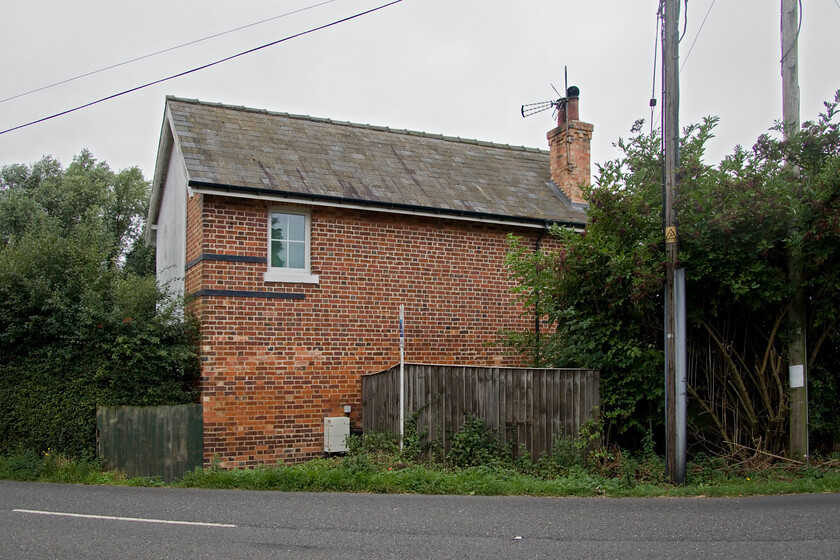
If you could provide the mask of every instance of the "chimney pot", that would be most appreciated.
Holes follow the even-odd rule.
[[[579,113],[579,98],[575,97],[573,98],[567,98],[566,103],[567,106],[566,111],[566,118],[570,121],[575,121],[580,120]]]
[[[574,86],[569,86],[566,90],[566,97],[560,100],[558,106],[558,126],[563,126],[567,121],[574,121],[579,120],[579,99],[580,91],[578,87]]]

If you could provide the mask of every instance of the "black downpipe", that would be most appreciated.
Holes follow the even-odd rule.
[[[535,359],[534,366],[540,367],[540,293],[538,287],[535,296]],[[535,253],[539,253],[541,246],[541,242],[546,233],[547,229],[542,229],[535,241]]]

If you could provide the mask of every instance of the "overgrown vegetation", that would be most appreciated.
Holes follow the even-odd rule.
[[[186,403],[194,399],[198,365],[196,354],[197,326],[188,318],[184,320],[180,304],[167,298],[154,279],[154,254],[140,239],[148,197],[148,184],[136,167],[114,174],[104,162],[98,163],[89,152],[83,151],[66,170],[49,156],[32,165],[7,165],[0,170],[0,433],[0,453],[40,453],[49,448],[67,457],[91,459],[95,456],[95,409],[97,405],[141,405]]]
[[[681,143],[679,211],[681,234],[681,261],[687,272],[687,306],[689,314],[689,421],[695,444],[693,449],[738,460],[760,461],[786,452],[788,419],[787,312],[793,293],[787,270],[789,255],[799,252],[804,270],[808,349],[811,447],[828,453],[840,446],[840,415],[836,406],[840,388],[840,145],[840,130],[836,123],[840,91],[815,122],[806,123],[788,142],[769,134],[761,137],[750,151],[739,147],[716,167],[703,162],[704,146],[713,134],[716,118],[686,128]],[[542,366],[598,368],[601,372],[601,393],[610,439],[634,450],[646,433],[661,433],[663,397],[662,369],[664,250],[661,215],[661,157],[659,133],[643,134],[638,122],[631,138],[616,143],[624,155],[599,167],[595,185],[586,190],[589,222],[584,234],[554,229],[558,248],[536,252],[512,238],[508,263],[518,286],[515,292],[533,313],[535,308],[548,324],[538,341],[531,333],[509,333],[507,342]]]
[[[588,425],[577,439],[557,439],[553,453],[534,462],[520,455],[517,459],[503,448],[481,421],[473,417],[455,437],[465,443],[440,460],[433,455],[420,457],[406,445],[400,453],[398,436],[390,433],[373,433],[351,438],[346,456],[315,460],[296,466],[267,466],[243,470],[222,470],[216,465],[190,472],[174,486],[198,488],[289,491],[448,494],[479,495],[580,496],[738,496],[758,494],[840,491],[840,455],[804,467],[790,464],[755,469],[743,464],[729,463],[718,457],[695,456],[688,466],[688,485],[672,486],[664,478],[662,460],[653,452],[650,443],[636,454],[592,446],[601,439],[597,423]],[[60,455],[28,453],[0,457],[0,479],[92,484],[114,484],[140,486],[164,486],[161,478],[141,478],[127,479],[116,472],[100,472],[97,462],[70,461]],[[424,441],[424,447],[434,448],[433,442]]]

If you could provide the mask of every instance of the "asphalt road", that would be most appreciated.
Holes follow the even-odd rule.
[[[534,498],[292,493],[61,485],[0,481],[0,559],[213,559],[526,558],[760,558],[764,560],[790,558],[840,558],[840,495],[833,494],[715,499],[701,498],[679,499]]]

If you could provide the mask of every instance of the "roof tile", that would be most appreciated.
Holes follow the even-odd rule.
[[[173,98],[167,100],[175,134],[191,181],[282,191],[287,194],[313,195],[382,204],[408,205],[452,212],[475,212],[515,218],[539,219],[581,224],[585,222],[585,214],[550,187],[549,155],[546,151],[388,128]]]

